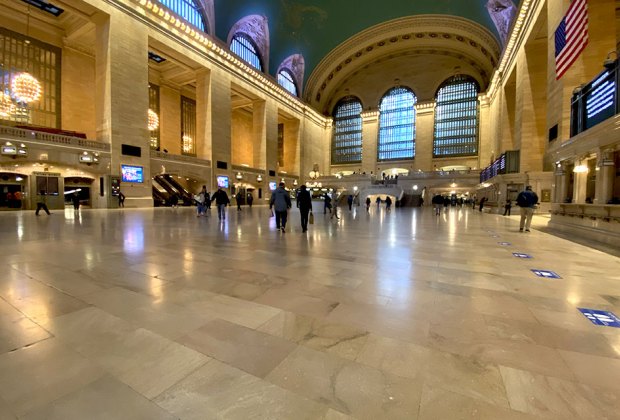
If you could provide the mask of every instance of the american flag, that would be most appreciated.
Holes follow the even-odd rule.
[[[587,0],[573,0],[570,5],[568,10],[561,22],[555,33],[556,79],[560,79],[571,66],[586,46],[588,42],[588,27]]]

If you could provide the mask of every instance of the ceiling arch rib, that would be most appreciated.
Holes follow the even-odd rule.
[[[465,68],[480,84],[484,91],[487,87],[500,53],[500,48],[494,36],[486,29],[478,24],[463,18],[441,15],[422,15],[397,19],[373,27],[349,39],[336,48],[323,59],[309,77],[304,96],[307,101],[318,109],[325,111],[337,100],[336,93],[352,86],[343,86],[355,74],[359,75],[361,69],[379,74],[383,72],[392,73],[396,72],[392,78],[386,74],[385,80],[376,80],[372,83],[365,83],[362,88],[368,90],[361,96],[374,96],[368,91],[379,85],[376,89],[386,89],[394,78],[398,78],[404,86],[407,77],[399,77],[398,70],[407,73],[409,66],[420,68],[425,74],[425,84],[432,83],[436,86],[444,80],[429,80],[448,70],[448,77]],[[400,57],[398,61],[400,68],[385,68],[381,63]],[[427,60],[422,68],[418,61],[422,59]],[[442,57],[452,57],[449,61],[438,59]],[[421,100],[432,99],[421,96]]]

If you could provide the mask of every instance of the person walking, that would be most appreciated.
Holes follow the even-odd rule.
[[[39,215],[39,211],[42,209],[49,215],[51,214],[47,206],[47,195],[45,191],[41,190],[38,197],[37,206],[35,213],[36,217],[37,216]]]
[[[302,232],[307,232],[308,223],[309,215],[312,211],[312,201],[310,193],[305,185],[301,185],[299,193],[298,193],[296,202],[300,212]]]
[[[119,191],[118,196],[119,208],[124,208],[125,196],[121,191]]]
[[[482,212],[484,207],[484,205],[487,200],[487,198],[486,197],[482,197],[480,200],[479,205],[479,212]]]
[[[201,216],[206,215],[206,209],[205,205],[207,193],[206,185],[203,185],[201,191],[194,197],[197,203],[197,217]]]
[[[252,208],[253,200],[254,200],[253,197],[252,193],[248,193],[247,196],[247,203],[250,209]]]
[[[76,212],[79,210],[80,202],[79,194],[76,190],[72,195],[71,199],[74,209],[75,213]]]
[[[391,211],[392,199],[391,200],[390,196],[387,196],[385,201],[386,203],[386,211]]]
[[[270,201],[270,211],[275,207],[276,226],[279,231],[280,229],[282,233],[285,233],[287,218],[288,211],[291,207],[291,200],[288,191],[286,191],[284,182],[280,182],[279,186],[272,194]]]
[[[370,197],[367,197],[366,202],[366,209],[368,213],[370,208],[371,202],[371,201]]]
[[[241,192],[238,192],[235,197],[237,205],[237,211],[241,211],[242,210],[241,205],[242,198],[243,196]]]
[[[503,216],[510,216],[511,214],[511,210],[512,204],[510,199],[508,199],[505,204],[504,208],[504,212]]]
[[[379,209],[381,203],[381,199],[380,196],[377,196],[376,201],[377,209]]]
[[[211,197],[211,201],[215,201],[217,207],[218,215],[219,220],[225,219],[225,208],[230,202],[229,198],[226,192],[219,186],[218,189]]]
[[[538,197],[536,193],[532,191],[532,187],[527,185],[525,190],[519,193],[517,197],[517,204],[520,208],[520,226],[519,231],[522,233],[525,227],[525,232],[530,232],[530,228],[535,208],[538,203]]]
[[[349,209],[349,211],[352,211],[353,199],[353,195],[348,195],[347,200],[348,205]]]
[[[328,209],[331,214],[332,212],[332,206],[331,204],[332,200],[330,196],[326,193],[324,195],[324,214],[328,213],[327,212]]]
[[[435,210],[435,215],[437,215],[437,216],[441,214],[441,209],[444,204],[444,199],[441,194],[436,194],[432,199],[431,203],[432,203]]]
[[[340,197],[341,196],[336,196],[333,201],[333,209],[331,205],[330,204],[330,209],[331,213],[330,220],[336,218],[338,221],[340,218],[338,215],[338,204]],[[335,191],[334,194],[336,194]]]

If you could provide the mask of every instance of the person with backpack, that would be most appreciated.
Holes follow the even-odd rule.
[[[526,189],[520,193],[517,197],[517,204],[520,208],[520,214],[521,214],[519,231],[522,233],[525,227],[525,232],[530,232],[531,221],[532,221],[534,211],[539,199],[536,193],[532,191],[532,186],[526,186]]]

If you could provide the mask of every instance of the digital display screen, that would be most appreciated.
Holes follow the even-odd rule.
[[[616,90],[614,73],[606,71],[598,76],[585,90],[589,91],[586,96],[586,108],[585,129],[590,128],[599,123],[611,117],[615,114],[615,100]]]
[[[269,189],[273,191],[274,190],[278,187],[277,186],[276,182],[269,182]]]
[[[16,155],[17,153],[17,148],[14,146],[3,146],[1,150],[2,150],[2,154],[9,155]]]
[[[229,188],[229,178],[226,176],[217,176],[217,186],[223,188]]]
[[[141,166],[121,165],[121,178],[122,182],[133,183],[143,183],[144,181],[143,167]]]

